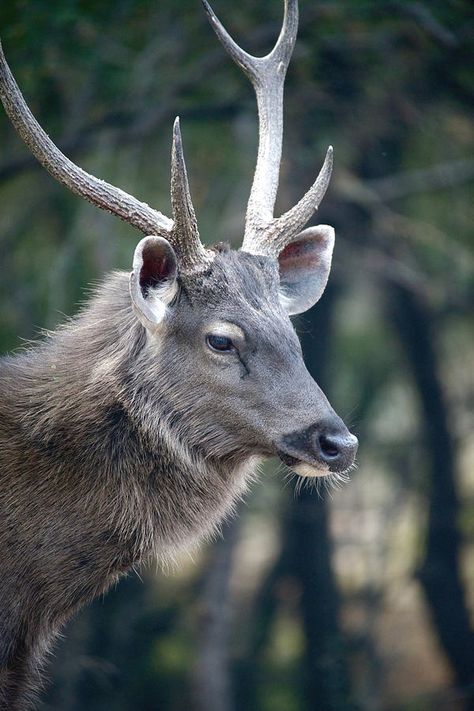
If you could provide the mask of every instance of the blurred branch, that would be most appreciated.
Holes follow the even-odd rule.
[[[97,144],[99,133],[104,130],[115,130],[115,141],[122,146],[139,142],[161,126],[168,122],[170,128],[175,114],[179,113],[181,117],[202,120],[216,119],[221,120],[233,116],[241,106],[241,102],[236,101],[221,104],[203,105],[197,108],[181,108],[175,104],[163,107],[159,110],[144,112],[136,122],[137,114],[123,111],[108,112],[100,119],[83,127],[68,139],[57,144],[63,153],[73,158],[86,151],[92,146]],[[27,170],[44,169],[30,153],[22,157],[8,162],[0,166],[0,183],[14,178]],[[170,129],[170,146],[171,144],[171,127]]]
[[[121,144],[139,141],[156,131],[165,121],[169,123],[171,133],[171,122],[178,110],[178,98],[194,90],[204,77],[214,75],[223,61],[224,51],[221,47],[217,46],[205,54],[193,58],[192,62],[185,66],[177,79],[160,94],[160,103],[150,107],[150,97],[148,92],[137,106],[135,101],[130,102],[137,107],[133,111],[114,110],[106,112],[101,118],[76,129],[72,136],[66,126],[62,132],[68,140],[56,142],[63,153],[73,158],[85,150],[95,142],[98,131],[114,128],[117,142]],[[229,105],[213,105],[180,111],[181,116],[220,117],[234,113],[242,103],[239,96]],[[41,168],[36,159],[29,155],[0,165],[0,182],[11,179],[26,170]],[[277,34],[280,28],[279,22],[270,22],[247,33],[245,44],[257,51]],[[318,9],[304,13],[300,21],[300,30],[312,22],[318,15]],[[71,116],[71,123],[75,125],[77,117]],[[243,78],[241,86],[246,86]],[[203,26],[204,31],[211,29]]]
[[[443,189],[449,189],[457,185],[467,183],[474,179],[474,158],[460,160],[443,163],[424,169],[406,171],[380,179],[368,181],[365,184],[368,189],[375,192],[378,199],[386,201],[402,198],[415,194],[423,193]]]
[[[351,253],[351,260],[362,261],[365,268],[388,279],[426,296],[433,292],[433,278],[429,279],[407,259],[407,254],[400,251],[403,238],[416,245],[429,245],[439,250],[450,264],[455,264],[457,268],[463,272],[474,270],[474,259],[471,251],[458,241],[454,241],[436,226],[403,214],[393,209],[387,202],[393,197],[400,195],[405,189],[405,197],[421,189],[422,176],[426,175],[425,189],[430,190],[429,182],[444,181],[444,187],[448,187],[448,178],[461,180],[461,175],[466,183],[474,176],[474,160],[462,161],[436,166],[431,169],[406,173],[414,178],[411,185],[405,185],[404,174],[396,174],[380,181],[362,181],[350,172],[340,173],[335,183],[336,197],[344,203],[355,205],[366,213],[370,220],[370,230],[375,238],[366,246],[346,244],[345,251]],[[380,237],[394,239],[395,250],[388,249],[389,243],[380,245]],[[382,183],[381,191],[375,188]],[[456,285],[443,285],[452,288]]]
[[[459,41],[455,34],[449,30],[436,18],[428,7],[426,3],[420,2],[402,2],[397,4],[397,10],[403,12],[407,15],[413,17],[426,33],[434,39],[438,43],[444,47],[449,48],[454,48],[458,46]]]
[[[363,181],[352,173],[340,171],[336,182],[336,186],[341,197],[366,207],[377,206],[388,210],[387,201],[440,189],[449,189],[457,185],[468,183],[474,179],[474,158],[459,160],[439,164],[423,169],[399,172],[381,179]]]

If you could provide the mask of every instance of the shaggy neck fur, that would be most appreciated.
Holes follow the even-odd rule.
[[[36,481],[39,487],[53,476],[57,481],[57,498],[72,495],[80,498],[80,506],[87,518],[89,508],[101,506],[101,522],[128,547],[131,557],[136,559],[151,551],[165,557],[194,537],[210,533],[243,490],[248,458],[236,452],[228,452],[224,458],[208,457],[192,436],[193,422],[173,410],[165,395],[167,373],[157,371],[160,353],[146,342],[146,332],[133,316],[127,285],[127,274],[115,274],[78,317],[62,328],[38,348],[6,362],[1,372],[10,398],[6,412],[18,436],[28,443],[27,449],[35,452]],[[157,400],[156,396],[159,379],[163,379],[162,397]],[[155,382],[147,384],[147,373],[151,374]],[[41,513],[47,518],[46,507]]]
[[[121,574],[153,554],[163,561],[171,560],[179,548],[192,546],[199,538],[211,535],[245,489],[253,468],[251,458],[233,450],[220,457],[208,456],[193,434],[193,421],[175,410],[165,398],[167,373],[160,370],[159,343],[150,344],[144,329],[133,316],[126,273],[114,275],[78,317],[27,352],[0,361],[0,548],[3,554],[0,581],[0,708],[28,708],[28,693],[46,649],[63,622],[78,608],[106,590]]]

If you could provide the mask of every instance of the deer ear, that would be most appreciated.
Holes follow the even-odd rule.
[[[143,325],[150,330],[154,330],[163,320],[171,303],[175,297],[178,289],[177,278],[177,262],[175,253],[171,245],[166,239],[156,236],[149,236],[142,239],[136,247],[133,260],[133,268],[130,278],[130,292],[137,316]]]
[[[280,302],[289,315],[299,314],[307,310],[319,300],[326,286],[331,266],[332,255],[334,244],[334,229],[326,225],[320,225],[303,230],[290,244],[283,249],[278,258],[280,275]]]

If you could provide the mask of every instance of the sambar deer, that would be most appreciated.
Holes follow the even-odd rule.
[[[136,246],[131,273],[115,273],[107,277],[81,313],[27,351],[0,360],[0,709],[25,710],[33,703],[43,659],[64,622],[135,565],[154,556],[163,559],[211,534],[242,495],[261,458],[277,456],[302,477],[339,476],[352,467],[358,445],[307,371],[290,316],[308,310],[322,295],[329,275],[335,231],[325,224],[304,229],[326,192],[332,169],[331,147],[315,183],[294,207],[278,218],[273,216],[281,158],[284,79],[296,38],[298,19],[297,0],[286,0],[282,30],[272,51],[266,57],[252,57],[235,43],[203,0],[209,20],[223,46],[254,84],[259,114],[258,158],[247,209],[244,239],[239,252],[222,245],[207,248],[201,243],[189,189],[178,119],[174,123],[171,164],[172,220],[119,189],[86,173],[62,154],[31,115],[0,49],[0,96],[13,125],[38,160],[60,182],[89,201],[128,222],[146,235]]]

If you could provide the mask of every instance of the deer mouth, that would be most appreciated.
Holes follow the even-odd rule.
[[[331,473],[328,465],[321,463],[316,464],[307,462],[301,459],[299,459],[280,450],[277,453],[280,460],[289,468],[302,477],[324,477]]]

